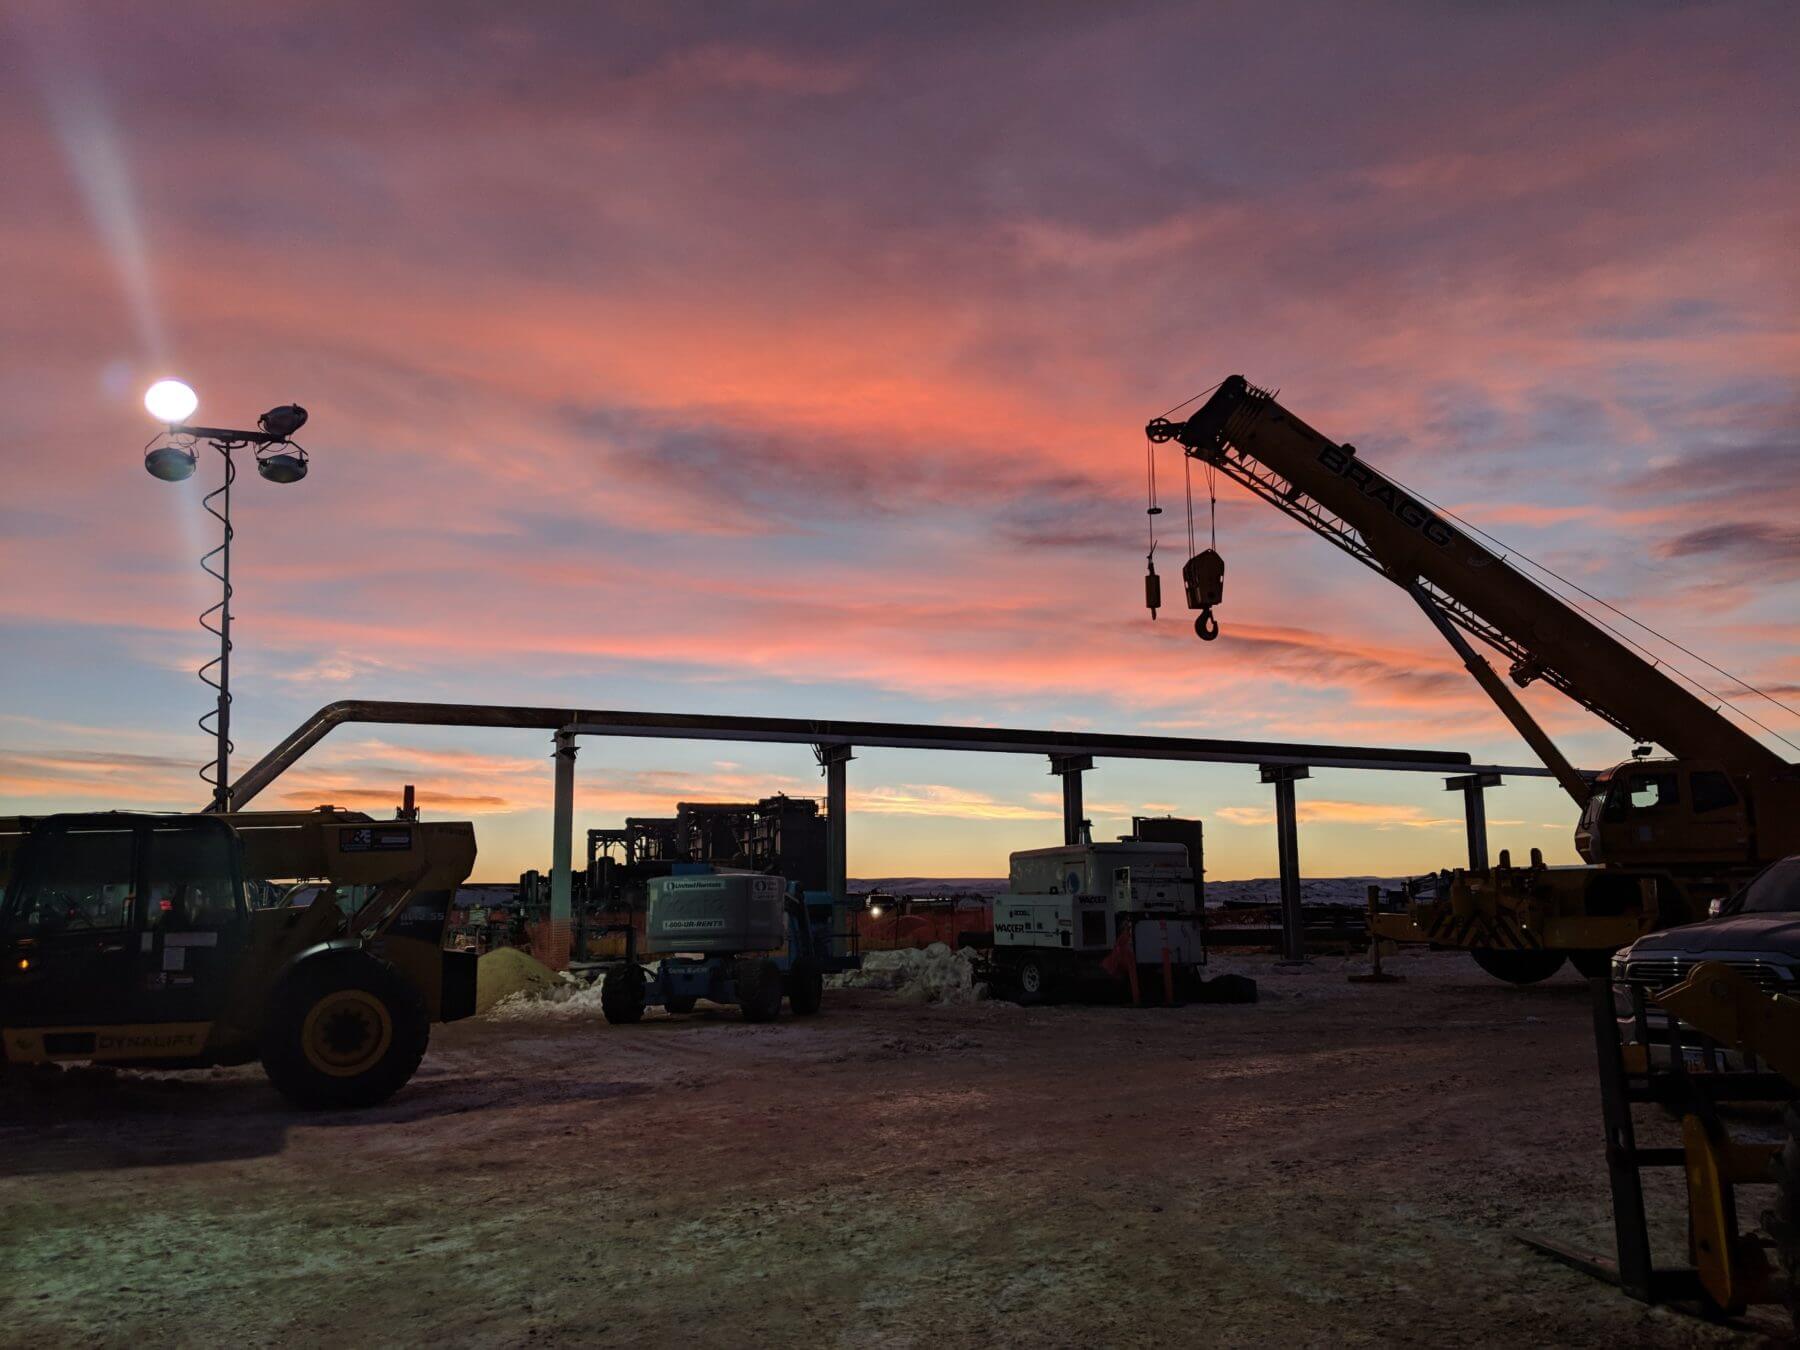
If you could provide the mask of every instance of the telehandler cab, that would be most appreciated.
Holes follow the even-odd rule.
[[[0,820],[0,1046],[6,1066],[69,1060],[173,1069],[261,1061],[275,1087],[302,1107],[364,1107],[384,1101],[409,1080],[426,1050],[430,1025],[474,1012],[476,956],[442,948],[454,891],[472,869],[476,851],[473,827],[465,822],[377,821],[362,813],[322,807],[314,811],[160,815],[114,812]],[[305,895],[305,903],[252,907],[249,892]]]

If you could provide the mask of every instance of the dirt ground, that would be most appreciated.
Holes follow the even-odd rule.
[[[417,1079],[387,1106],[365,1113],[290,1113],[253,1068],[177,1075],[71,1073],[33,1088],[10,1083],[0,1106],[0,1339],[9,1344],[527,1344],[957,1346],[1492,1344],[1673,1346],[1756,1343],[1759,1338],[1643,1306],[1527,1250],[1509,1235],[1520,1227],[1606,1247],[1610,1234],[1586,987],[1569,974],[1527,991],[1495,984],[1459,955],[1400,956],[1398,986],[1349,985],[1336,958],[1296,974],[1254,957],[1236,963],[1264,982],[1261,1004],[1144,1011],[1114,1007],[912,1006],[885,992],[830,993],[821,1018],[748,1027],[726,1009],[621,1028],[569,1011],[441,1026]],[[1651,1197],[1672,1257],[1679,1252],[1681,1200],[1670,1190]]]

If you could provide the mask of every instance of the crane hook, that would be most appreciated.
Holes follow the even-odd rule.
[[[1193,556],[1183,567],[1183,578],[1188,606],[1200,612],[1194,626],[1197,635],[1204,641],[1214,641],[1218,636],[1219,628],[1212,609],[1223,601],[1223,578],[1225,566],[1222,558],[1215,549],[1209,548]]]

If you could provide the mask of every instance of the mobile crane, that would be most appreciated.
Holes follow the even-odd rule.
[[[1589,868],[1549,869],[1534,855],[1530,865],[1440,873],[1431,899],[1413,897],[1403,912],[1377,915],[1377,937],[1467,947],[1489,973],[1523,984],[1546,978],[1571,955],[1584,974],[1604,974],[1604,954],[1645,932],[1702,917],[1709,903],[1747,882],[1765,863],[1800,850],[1800,770],[1426,503],[1368,464],[1352,445],[1336,443],[1290,413],[1272,394],[1233,374],[1184,423],[1156,417],[1145,428],[1151,443],[1178,442],[1186,455],[1212,467],[1408,592],[1581,812],[1574,844]],[[1471,635],[1509,660],[1508,676],[1520,688],[1540,679],[1640,743],[1633,759],[1590,777],[1573,767],[1469,639]],[[1183,568],[1201,637],[1215,637],[1223,568],[1210,549]],[[1153,568],[1146,600],[1161,602]],[[1654,742],[1671,757],[1646,758]]]

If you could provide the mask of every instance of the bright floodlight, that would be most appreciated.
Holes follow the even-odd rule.
[[[173,379],[164,379],[151,384],[144,397],[145,407],[156,420],[168,425],[184,423],[197,409],[198,399],[193,389],[184,382]]]

